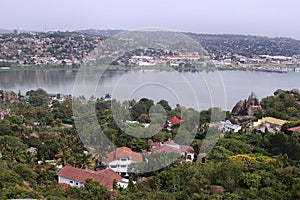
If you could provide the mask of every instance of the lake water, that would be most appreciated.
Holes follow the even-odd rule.
[[[70,71],[8,71],[6,72],[0,72],[0,89],[12,90],[16,92],[20,90],[23,94],[27,91],[33,89],[41,88],[45,90],[49,93],[55,93],[90,96],[93,94],[97,97],[101,97],[108,93],[119,100],[124,100],[133,98],[138,99],[144,97],[150,98],[156,101],[163,99],[167,99],[172,107],[179,103],[188,107],[192,106],[201,109],[213,106],[218,106],[230,110],[238,100],[245,99],[253,92],[260,98],[272,95],[275,90],[279,88],[287,90],[295,88],[300,89],[300,73],[293,72],[283,73],[254,72],[248,71],[222,71],[195,73],[189,72],[161,71],[106,71],[102,74],[101,72],[89,71],[82,72]],[[199,107],[195,106],[197,102]]]

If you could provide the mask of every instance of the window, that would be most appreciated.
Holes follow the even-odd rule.
[[[73,181],[70,181],[70,183],[73,183]]]
[[[78,185],[78,183],[75,184]]]
[[[116,165],[111,165],[111,168],[116,168]]]
[[[125,165],[121,165],[121,168],[126,168],[128,166]]]
[[[127,161],[127,158],[122,158],[121,161]]]

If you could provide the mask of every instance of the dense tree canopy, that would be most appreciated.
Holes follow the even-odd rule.
[[[102,199],[110,194],[105,188],[91,180],[86,180],[86,187],[78,189],[72,188],[65,190],[57,184],[56,166],[61,164],[93,170],[104,155],[95,156],[87,153],[89,149],[83,145],[83,140],[91,140],[94,148],[101,146],[101,140],[94,140],[98,133],[94,127],[82,127],[86,137],[79,137],[78,132],[74,127],[73,111],[86,123],[90,123],[93,110],[105,136],[116,146],[127,146],[138,152],[144,151],[148,149],[147,139],[157,142],[164,142],[170,138],[179,143],[186,141],[190,142],[195,151],[195,162],[205,156],[205,162],[186,163],[182,158],[175,153],[168,156],[164,154],[145,154],[144,158],[151,162],[136,163],[129,166],[131,185],[127,190],[114,187],[114,199],[265,199],[300,199],[300,138],[298,132],[290,132],[289,128],[300,125],[299,120],[299,94],[283,91],[276,91],[274,96],[264,98],[261,103],[263,109],[261,115],[291,120],[282,127],[280,132],[273,133],[253,134],[249,129],[244,129],[237,133],[226,133],[220,138],[217,128],[210,125],[228,118],[228,113],[218,108],[211,108],[200,112],[178,105],[174,108],[170,108],[168,101],[162,100],[155,104],[152,100],[144,98],[138,101],[117,102],[108,95],[104,98],[97,99],[93,98],[87,100],[81,97],[74,99],[68,96],[51,99],[45,91],[39,89],[27,92],[28,98],[19,97],[19,101],[14,103],[0,102],[1,107],[10,108],[10,114],[5,116],[0,123],[0,199],[28,198],[39,199]],[[159,127],[160,116],[151,115],[150,110],[164,108],[167,118],[175,116],[185,119],[183,123],[168,129],[164,120],[163,126]],[[200,149],[208,140],[218,139],[218,141],[207,155],[198,154]],[[112,101],[120,108],[128,108],[127,115],[122,115],[115,117],[112,108]],[[125,123],[128,116],[140,124]],[[154,125],[146,128],[140,125],[149,122]],[[143,138],[144,134],[150,134],[154,129],[156,134]],[[134,185],[133,182],[141,179],[147,179]],[[77,111],[71,110],[74,105],[78,107]],[[159,167],[154,172],[152,164]],[[213,135],[206,134],[209,129]],[[195,139],[189,141],[190,136]]]

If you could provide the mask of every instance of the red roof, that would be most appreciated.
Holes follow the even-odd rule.
[[[173,117],[168,120],[171,124],[171,126],[178,124],[181,124],[179,123],[183,122],[183,120],[179,119],[175,116]]]
[[[122,181],[122,177],[117,174],[111,169],[107,169],[95,172],[96,171],[91,171],[83,169],[76,168],[69,166],[64,166],[57,174],[58,176],[66,178],[72,180],[82,183],[84,183],[86,179],[92,179],[97,182],[101,185],[105,187],[109,190],[113,189],[112,188],[114,179],[118,182]]]
[[[183,153],[185,152],[194,153],[194,151],[193,147],[186,145],[181,145],[176,143],[172,140],[169,137],[169,139],[158,147],[151,147],[151,151],[154,152],[162,152],[169,153],[174,152]]]
[[[161,152],[170,153],[172,152],[181,153],[181,150],[179,148],[175,148],[168,145],[165,145],[158,147],[151,150],[152,152],[163,153]]]
[[[175,142],[170,138],[167,138],[169,139],[162,144],[175,144],[177,143],[173,143]]]
[[[180,148],[181,152],[185,152],[194,153],[194,151],[193,147],[186,145],[180,145]]]
[[[109,163],[119,158],[128,158],[132,160],[132,161],[139,162],[143,162],[143,159],[141,154],[134,152],[129,148],[127,147],[120,147],[115,150],[116,151],[111,152],[106,155],[107,159],[106,158],[105,163]]]
[[[300,132],[300,126],[296,126],[298,127],[294,127],[287,130],[291,131],[295,132],[294,131]]]

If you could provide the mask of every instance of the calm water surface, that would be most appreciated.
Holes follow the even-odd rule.
[[[78,78],[79,82],[74,91],[74,85],[77,73],[76,71],[16,71],[12,72],[0,72],[0,89],[5,89],[12,90],[16,92],[20,90],[23,94],[27,91],[33,89],[42,88],[49,93],[57,93],[79,95],[88,95],[91,93],[86,93],[88,87],[94,89],[96,97],[101,97],[108,93],[111,94],[117,89],[121,88],[126,93],[128,93],[128,97],[120,97],[117,99],[124,100],[129,97],[137,99],[144,97],[150,98],[156,100],[165,99],[169,101],[171,106],[175,106],[178,102],[178,94],[186,91],[187,95],[190,95],[186,88],[188,83],[190,88],[195,94],[200,104],[201,108],[207,108],[211,106],[211,97],[210,93],[213,88],[207,84],[207,79],[219,79],[214,82],[222,85],[218,88],[224,88],[224,94],[220,92],[221,97],[217,98],[224,98],[226,104],[218,106],[227,109],[231,109],[237,101],[247,98],[252,91],[260,98],[270,95],[278,88],[289,90],[295,88],[300,89],[300,73],[293,72],[285,73],[252,72],[248,71],[229,71],[193,73],[189,72],[161,71],[131,71],[127,72],[121,71],[107,71],[102,74],[92,71],[81,74]],[[127,87],[134,85],[134,83],[138,84],[133,91],[127,91]],[[162,80],[166,84],[161,84]],[[95,87],[95,80],[97,83]]]

